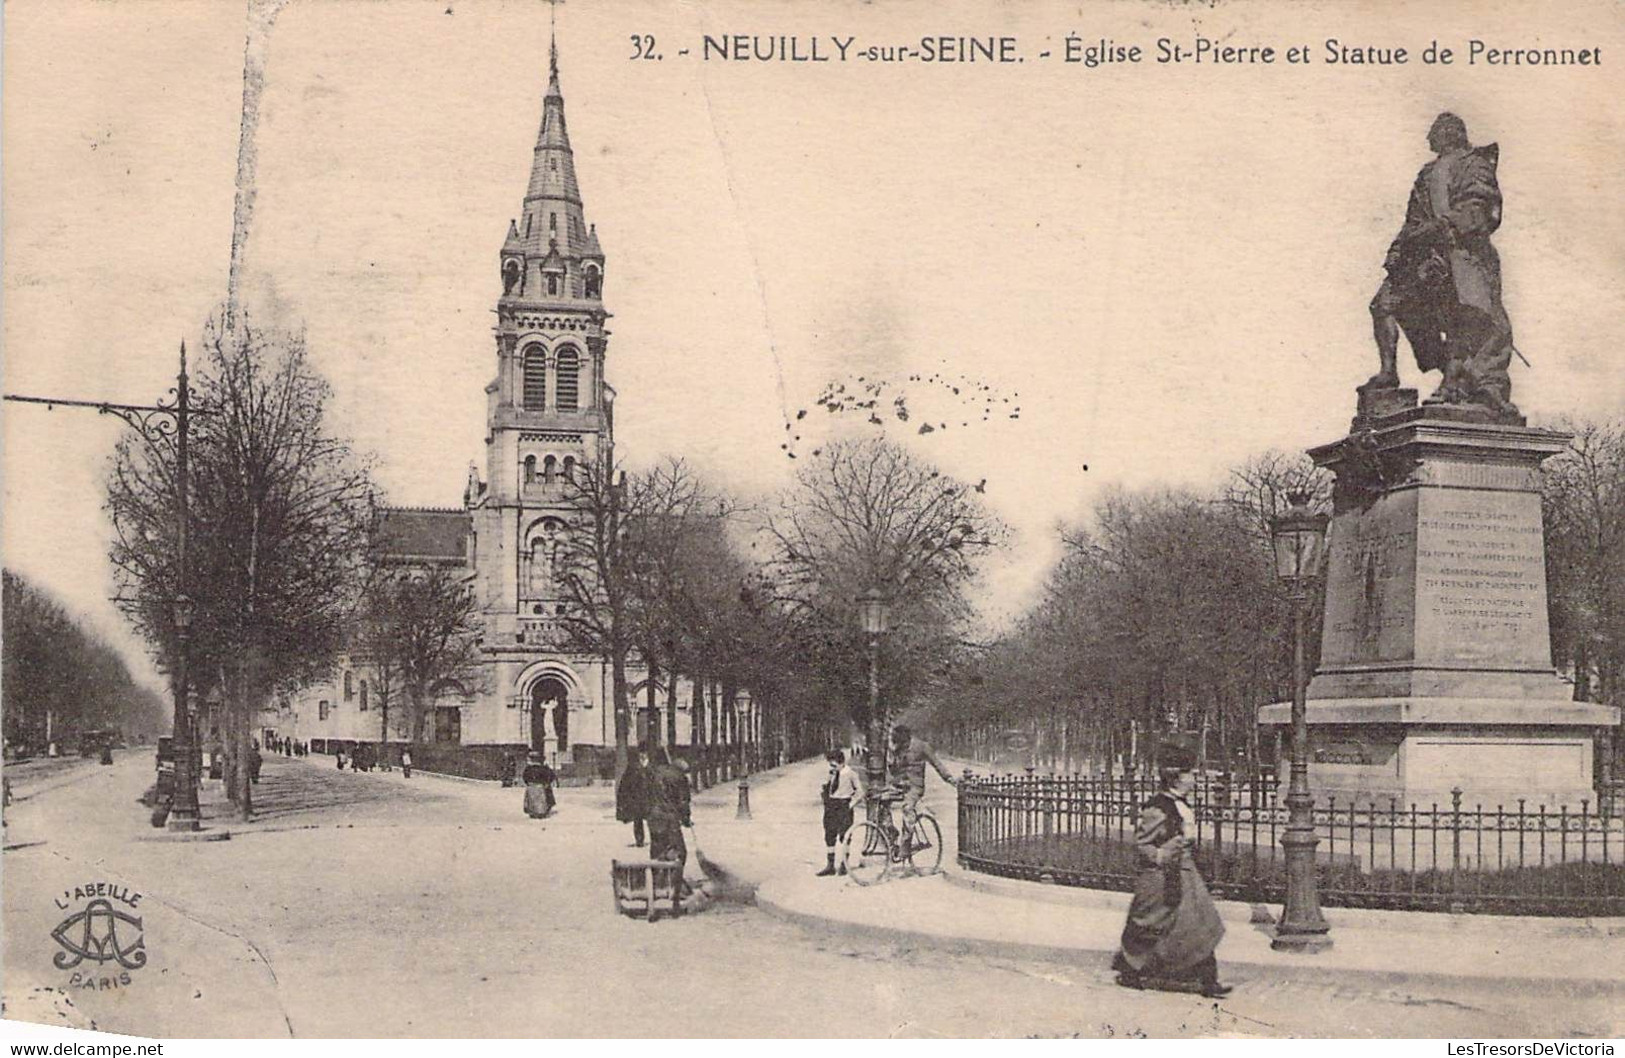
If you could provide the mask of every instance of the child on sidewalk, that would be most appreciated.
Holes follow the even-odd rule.
[[[823,819],[827,862],[825,868],[816,874],[821,877],[847,874],[845,860],[836,868],[836,847],[843,842],[854,821],[853,804],[862,797],[862,789],[855,771],[846,762],[845,754],[841,750],[833,749],[825,752],[830,771],[822,790],[824,808]]]

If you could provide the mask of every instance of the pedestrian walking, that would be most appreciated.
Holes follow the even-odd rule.
[[[862,798],[862,788],[854,769],[846,763],[846,756],[839,748],[826,751],[829,773],[822,788],[824,838],[826,850],[826,866],[816,874],[820,877],[847,874],[847,866],[844,857],[838,867],[836,862],[837,848],[841,846],[854,821],[853,804]]]
[[[646,818],[648,823],[649,853],[652,860],[674,861],[679,865],[678,878],[682,878],[686,866],[687,850],[681,827],[692,826],[690,798],[691,794],[686,761],[673,760],[667,747],[657,750],[658,762],[648,770]],[[684,881],[681,886],[685,891],[689,888]]]
[[[263,758],[258,740],[252,740],[248,758],[249,775],[251,783],[259,784]]]
[[[1133,897],[1114,964],[1120,985],[1133,988],[1156,987],[1167,984],[1195,984],[1204,996],[1220,998],[1232,990],[1219,982],[1215,951],[1225,929],[1193,858],[1195,815],[1187,799],[1195,787],[1194,756],[1185,746],[1165,746],[1159,753],[1161,790],[1143,806],[1133,842],[1139,866]]]
[[[401,765],[404,779],[410,779],[413,765],[413,759],[410,747],[403,747],[401,754]]]
[[[337,768],[340,771],[344,771],[347,763],[345,752],[341,747],[335,754],[336,758]]]
[[[650,760],[648,751],[640,748],[634,758],[628,762],[616,785],[616,817],[618,821],[632,824],[634,840],[633,847],[643,847],[645,840],[645,824],[649,794],[649,773]]]
[[[525,785],[524,808],[526,814],[532,818],[545,818],[551,815],[556,803],[552,789],[557,774],[541,758],[540,754],[531,754],[530,761],[524,769],[522,778]]]

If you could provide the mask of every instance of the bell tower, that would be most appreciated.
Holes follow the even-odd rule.
[[[605,260],[595,229],[586,219],[567,128],[555,41],[550,47],[550,74],[521,215],[510,223],[497,260],[500,289],[496,307],[497,378],[487,386],[486,483],[469,505],[482,508],[480,540],[484,605],[500,638],[531,645],[545,637],[542,619],[556,615],[562,594],[553,576],[560,532],[564,531],[569,482],[583,467],[610,458],[613,392],[604,381],[608,313],[604,309]]]

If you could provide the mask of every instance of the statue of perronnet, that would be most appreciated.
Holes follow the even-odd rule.
[[[1427,141],[1437,157],[1423,166],[1415,179],[1402,228],[1389,247],[1385,262],[1387,277],[1370,304],[1381,369],[1360,388],[1368,390],[1398,387],[1397,352],[1399,334],[1403,330],[1421,370],[1443,370],[1443,381],[1427,403],[1478,405],[1500,420],[1517,420],[1520,415],[1510,399],[1509,363],[1514,351],[1511,326],[1501,301],[1500,260],[1489,238],[1502,222],[1502,201],[1497,179],[1498,145],[1472,147],[1463,121],[1454,114],[1440,113],[1431,126]]]

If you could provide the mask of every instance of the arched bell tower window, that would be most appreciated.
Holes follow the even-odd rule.
[[[524,461],[524,483],[528,485],[535,483],[536,477],[536,457],[532,455],[526,457]]]
[[[574,481],[575,467],[575,458],[572,456],[567,456],[563,459],[562,466],[562,476],[565,481]]]
[[[557,460],[553,455],[547,455],[543,462],[543,483],[549,485],[554,483],[557,471]]]
[[[532,345],[527,348],[523,361],[523,405],[526,409],[541,410],[546,407],[546,375],[545,352],[540,345]]]
[[[602,276],[598,268],[594,266],[588,266],[585,271],[585,297],[592,299],[601,298]]]
[[[556,372],[556,406],[561,411],[576,410],[579,405],[579,353],[572,347],[566,346],[558,352]]]

